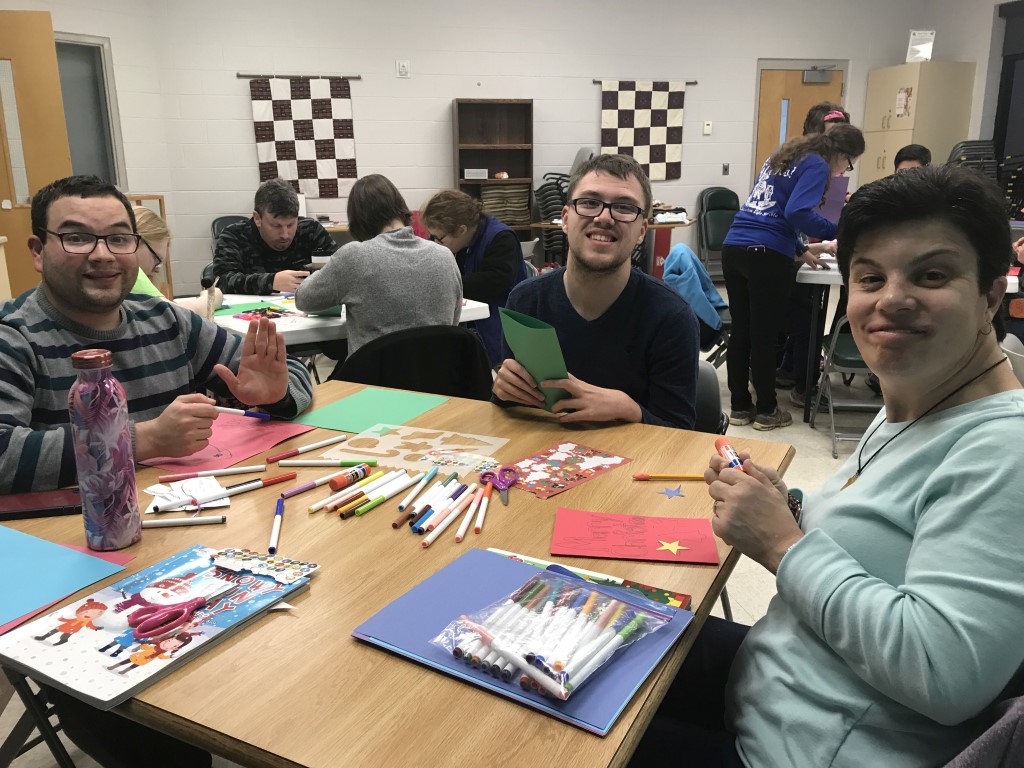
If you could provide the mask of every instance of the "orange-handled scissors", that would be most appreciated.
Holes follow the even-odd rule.
[[[150,605],[137,609],[128,618],[129,627],[133,627],[136,640],[143,640],[168,633],[189,621],[196,611],[213,604],[221,597],[235,590],[235,585],[230,583],[208,595],[202,595],[185,602],[168,605]]]
[[[513,466],[507,465],[503,465],[494,470],[488,470],[481,473],[480,478],[481,485],[485,485],[490,482],[499,492],[503,505],[508,506],[508,496],[509,488],[515,485],[519,479],[519,474],[517,469]]]

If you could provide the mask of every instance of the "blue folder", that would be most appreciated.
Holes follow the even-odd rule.
[[[508,684],[459,660],[430,641],[460,615],[473,613],[511,594],[539,572],[535,567],[484,550],[472,549],[385,607],[353,631],[353,636],[498,694],[599,735],[606,735],[638,689],[680,636],[694,616],[689,611],[678,609],[670,622],[616,653],[608,663],[565,701],[556,701],[521,689],[516,683]]]

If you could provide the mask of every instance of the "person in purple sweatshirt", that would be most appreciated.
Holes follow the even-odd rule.
[[[775,389],[776,341],[786,313],[796,270],[803,261],[818,266],[818,260],[800,236],[805,235],[828,241],[836,237],[836,225],[816,212],[834,175],[853,169],[853,162],[864,152],[864,135],[855,126],[839,124],[824,133],[794,138],[782,145],[765,163],[749,196],[738,212],[723,244],[722,264],[732,319],[732,328],[727,355],[728,384],[731,396],[730,424],[739,425],[753,424],[757,430],[768,430],[792,424],[792,415],[778,406]],[[747,384],[752,381],[756,394],[756,406]]]

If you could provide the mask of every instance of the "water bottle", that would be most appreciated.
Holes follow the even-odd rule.
[[[112,372],[112,353],[104,349],[89,349],[72,353],[72,364],[79,376],[71,388],[68,397],[71,428],[88,548],[101,551],[119,550],[136,542],[141,538],[141,518],[138,505],[132,441],[128,418],[127,399],[123,388]]]

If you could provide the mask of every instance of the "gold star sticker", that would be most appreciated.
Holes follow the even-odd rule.
[[[689,548],[681,545],[679,541],[667,542],[659,540],[660,546],[657,551],[668,551],[675,555],[680,550],[688,550]]]

